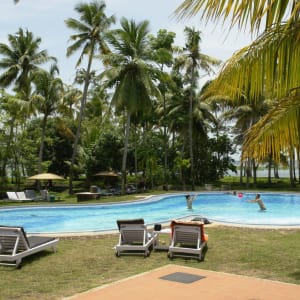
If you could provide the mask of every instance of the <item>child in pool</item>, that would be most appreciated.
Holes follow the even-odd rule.
[[[256,199],[248,200],[247,202],[255,203],[259,203],[258,204],[261,210],[264,210],[262,211],[266,210],[266,208],[264,204],[264,203],[260,197],[260,194],[257,194],[255,198]]]

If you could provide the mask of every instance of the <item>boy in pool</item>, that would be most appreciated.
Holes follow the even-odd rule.
[[[262,211],[266,210],[266,208],[264,204],[264,203],[260,197],[260,194],[257,194],[255,198],[256,199],[249,200],[246,202],[256,203],[254,202],[258,203],[259,206],[261,210],[264,210]]]
[[[192,204],[196,197],[196,195],[192,196],[190,195],[186,195],[186,200],[188,209],[192,209]]]

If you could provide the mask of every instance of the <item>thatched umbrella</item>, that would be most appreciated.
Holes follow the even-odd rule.
[[[64,180],[64,178],[58,175],[51,173],[41,173],[27,178],[29,179],[27,180]]]
[[[118,180],[119,175],[116,173],[112,171],[101,171],[103,172],[99,172],[93,175],[94,177],[98,177],[103,178],[103,180],[104,184],[109,185],[115,185],[117,180]]]
[[[64,180],[64,178],[63,177],[56,174],[50,173],[42,173],[26,178],[29,180],[35,180],[39,181],[46,180],[48,181],[48,184],[46,184],[46,188],[49,189],[53,188],[52,187],[52,180]],[[39,190],[40,189],[40,185],[39,182],[37,186]]]

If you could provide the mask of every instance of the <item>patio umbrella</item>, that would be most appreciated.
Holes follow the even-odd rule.
[[[64,178],[58,175],[51,173],[41,173],[27,178],[30,180],[64,180]]]
[[[115,185],[118,180],[118,174],[112,171],[101,171],[103,172],[99,172],[95,174],[94,173],[94,177],[98,177],[102,178],[103,181],[105,185]]]

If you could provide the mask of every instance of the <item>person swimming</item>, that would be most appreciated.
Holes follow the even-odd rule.
[[[257,203],[258,203],[259,206],[262,211],[266,210],[265,204],[264,203],[260,197],[260,194],[257,194],[255,198],[256,199],[249,200],[246,202]]]

